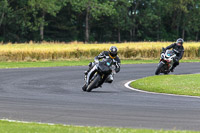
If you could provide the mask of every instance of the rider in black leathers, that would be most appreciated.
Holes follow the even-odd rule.
[[[117,47],[113,46],[111,46],[109,50],[110,51],[104,51],[97,56],[95,58],[93,63],[92,61],[89,65],[89,70],[85,71],[85,79],[86,77],[87,81],[90,79],[88,79],[92,73],[92,69],[94,66],[94,65],[98,63],[100,59],[107,58],[105,59],[109,58],[114,59],[116,63],[114,64],[115,66],[115,71],[117,74],[120,70],[120,64],[121,62],[118,56],[117,55],[118,50]],[[107,77],[106,81],[109,83],[112,83],[113,79],[113,74],[111,74]]]
[[[177,51],[179,52],[175,55],[178,55],[175,57],[173,66],[170,71],[173,72],[175,68],[175,67],[179,65],[179,60],[182,59],[184,53],[184,49],[183,44],[184,40],[182,38],[178,38],[180,39],[177,39],[176,43],[174,43],[165,48],[166,49],[171,49],[172,48],[176,50]]]

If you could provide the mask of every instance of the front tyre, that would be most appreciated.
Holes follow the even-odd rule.
[[[83,91],[86,91],[87,87],[87,85],[85,83],[84,86],[82,88]]]
[[[155,75],[159,75],[161,72],[161,70],[164,64],[163,63],[159,63],[159,64],[155,72]]]
[[[101,77],[100,77],[99,73],[94,79],[88,86],[86,90],[87,92],[91,92],[92,89],[96,87],[97,83],[99,82]]]

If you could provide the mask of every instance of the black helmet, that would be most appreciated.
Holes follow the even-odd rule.
[[[181,38],[179,38],[178,40],[177,38],[176,44],[180,43],[182,46],[184,42],[185,41]]]
[[[117,56],[117,52],[118,50],[116,46],[111,46],[109,50],[109,55],[110,53],[111,58],[115,58]]]

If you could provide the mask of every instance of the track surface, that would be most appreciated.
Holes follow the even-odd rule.
[[[41,122],[57,123],[78,125],[91,126],[103,126],[126,127],[137,128],[170,129],[193,130],[200,130],[200,99],[196,98],[188,98],[176,96],[170,96],[150,94],[132,91],[124,87],[124,85],[127,81],[153,75],[157,64],[140,64],[136,65],[122,65],[121,72],[115,76],[115,80],[113,84],[104,84],[102,89],[100,88],[90,93],[80,91],[83,84],[83,73],[88,67],[67,67],[45,68],[6,69],[0,69],[0,119],[4,118],[17,120]],[[176,69],[174,74],[187,74],[200,72],[200,63],[181,63],[179,67]]]

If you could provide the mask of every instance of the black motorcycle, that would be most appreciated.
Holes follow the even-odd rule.
[[[176,57],[176,54],[179,53],[178,51],[174,49],[172,50],[165,50],[163,47],[162,50],[160,61],[157,68],[155,72],[155,75],[159,75],[161,73],[168,74],[173,66],[175,57]]]
[[[116,62],[112,59],[102,59],[104,60],[100,61],[96,64],[94,66],[90,72],[93,72],[91,73],[89,78],[85,77],[86,84],[85,82],[85,84],[82,88],[83,91],[85,91],[89,92],[96,88],[101,87],[102,84],[107,81],[108,83],[107,79],[110,74],[114,73],[113,70],[114,72],[113,64]],[[88,82],[87,80],[88,78]]]

